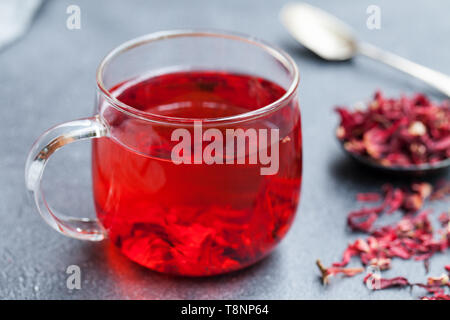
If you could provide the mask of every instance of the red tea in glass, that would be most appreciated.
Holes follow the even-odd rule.
[[[277,175],[260,175],[260,164],[174,164],[171,160],[172,143],[163,138],[167,129],[142,130],[141,151],[147,150],[146,154],[137,153],[108,138],[95,140],[93,146],[93,175],[95,203],[100,220],[107,230],[111,239],[127,257],[143,265],[162,272],[193,275],[214,274],[237,269],[250,264],[261,258],[284,236],[292,221],[298,202],[301,174],[301,135],[298,108],[289,108],[276,116],[278,125],[291,128],[281,137],[285,142],[279,145],[279,170]],[[269,104],[283,96],[286,91],[275,83],[253,76],[210,71],[206,72],[178,72],[154,77],[132,84],[116,96],[118,100],[145,112],[183,118],[206,119],[238,115]],[[115,121],[114,125],[125,131],[139,130],[125,117]],[[267,127],[271,117],[261,117],[253,126]],[[226,128],[240,127],[238,123]]]
[[[170,274],[197,276],[218,274],[239,269],[254,263],[269,253],[288,231],[297,210],[300,192],[302,165],[301,123],[296,91],[298,80],[296,67],[287,55],[259,42],[233,35],[189,32],[173,32],[148,36],[118,48],[105,58],[98,71],[99,95],[95,117],[81,129],[71,124],[70,128],[86,134],[80,138],[94,137],[92,151],[92,168],[95,205],[99,222],[84,220],[73,226],[60,218],[56,228],[67,235],[87,240],[101,240],[106,234],[127,258],[151,269]],[[253,152],[262,148],[249,139],[245,141],[245,154],[236,154],[231,163],[223,156],[223,163],[174,163],[171,154],[177,142],[172,139],[173,130],[183,129],[195,136],[194,124],[200,122],[204,130],[213,129],[222,134],[232,129],[278,130],[279,135],[275,142],[269,138],[266,153],[271,154],[276,146],[278,151],[277,170],[272,174],[260,174],[267,164],[250,162]],[[192,150],[204,151],[209,142],[193,141]],[[37,203],[45,219],[45,209]],[[217,141],[225,147],[229,141]]]

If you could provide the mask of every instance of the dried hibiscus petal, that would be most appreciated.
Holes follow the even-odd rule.
[[[398,99],[386,99],[381,92],[376,92],[372,101],[368,102],[367,109],[352,111],[342,106],[335,109],[340,116],[340,124],[336,133],[338,139],[342,141],[346,150],[353,153],[371,158],[381,164],[387,166],[408,166],[426,163],[435,163],[450,157],[450,104],[446,100],[440,105],[433,103],[423,94],[418,94],[412,97],[402,97]]]
[[[391,188],[386,194],[385,203],[389,208],[387,212],[387,213],[391,213],[399,209],[404,203],[405,199],[405,195],[403,191],[401,189],[397,188],[393,189]]]
[[[350,277],[362,272],[362,268],[345,268],[353,257],[358,258],[363,265],[372,267],[380,272],[390,268],[393,258],[410,259],[424,262],[426,268],[428,268],[430,258],[435,254],[447,250],[450,246],[450,212],[444,212],[438,217],[443,228],[434,231],[429,217],[433,210],[421,210],[426,199],[432,200],[436,190],[444,190],[450,184],[446,181],[433,191],[433,187],[427,183],[413,183],[410,188],[396,188],[388,184],[383,186],[382,193],[361,193],[357,195],[357,200],[363,202],[369,202],[381,199],[382,204],[373,207],[360,209],[349,213],[348,218],[348,224],[352,229],[368,233],[367,238],[360,238],[348,245],[340,262],[333,263],[331,268],[325,268],[318,260],[317,264],[322,274],[323,283],[328,283],[329,277],[340,274]],[[363,281],[371,288],[379,290],[394,287],[416,286],[427,290],[429,295],[425,299],[443,299],[447,296],[444,289],[450,288],[450,264],[444,267],[449,274],[445,274],[439,277],[429,277],[427,284],[411,284],[405,277],[397,277],[390,279],[382,278],[379,273],[368,274]],[[374,229],[374,223],[380,214],[392,212],[399,210],[405,214],[402,219],[396,223]]]
[[[366,232],[370,231],[374,223],[377,219],[378,215],[376,215],[380,212],[379,208],[364,208],[359,210],[351,212],[348,216],[347,219],[348,224],[353,230],[357,231],[357,230],[361,231]]]
[[[362,202],[376,202],[380,201],[381,197],[382,196],[378,193],[377,193],[371,192],[373,193],[358,193],[356,197],[357,197],[357,201]]]
[[[391,257],[398,257],[406,260],[411,258],[412,254],[405,248],[401,246],[392,246],[392,247],[388,249],[389,255]]]
[[[351,277],[364,271],[364,268],[351,268],[333,267],[325,268],[319,259],[318,261],[317,259],[316,263],[321,273],[322,277],[321,276],[323,285],[324,284],[328,284],[329,282],[329,278],[338,274],[343,274],[344,276]]]
[[[435,295],[431,296],[432,297],[426,296],[421,298],[421,300],[450,300],[450,295],[444,293],[438,292],[440,293],[435,293]]]
[[[450,282],[449,277],[447,274],[443,274],[442,276],[438,277],[429,277],[427,281],[427,284],[430,286],[450,286]]]
[[[352,257],[358,255],[362,253],[368,253],[372,250],[371,249],[368,243],[365,241],[361,239],[357,239],[353,244],[349,245],[345,251],[344,252],[343,257],[341,262],[333,263],[333,267],[343,267],[347,265]]]
[[[378,268],[379,271],[390,269],[391,265],[391,259],[389,258],[374,258],[369,262],[370,266]]]
[[[405,278],[404,277],[384,278],[377,274],[368,273],[364,279],[363,282],[367,284],[370,284],[370,287],[374,290],[381,290],[394,287],[407,287],[411,286],[410,282]]]

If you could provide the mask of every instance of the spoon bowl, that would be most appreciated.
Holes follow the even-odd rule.
[[[280,18],[285,27],[296,40],[301,43],[307,48],[325,60],[336,61],[342,61],[351,59],[357,52],[357,42],[353,32],[350,27],[335,17],[322,10],[305,3],[288,3],[281,9]]]

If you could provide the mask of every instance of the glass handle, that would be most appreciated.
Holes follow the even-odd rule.
[[[108,131],[106,127],[100,120],[98,116],[67,122],[56,126],[43,133],[37,140],[32,147],[28,155],[25,170],[25,181],[27,189],[33,198],[40,214],[49,225],[59,232],[70,237],[82,240],[99,241],[105,239],[105,233],[103,228],[97,219],[68,217],[58,213],[49,206],[43,193],[41,182],[46,163],[51,155],[60,148],[70,143],[77,141],[106,136]]]

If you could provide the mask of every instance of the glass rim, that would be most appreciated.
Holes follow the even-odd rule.
[[[260,117],[276,110],[280,107],[290,98],[296,93],[299,83],[299,71],[293,59],[283,50],[255,37],[238,33],[226,31],[196,30],[192,29],[181,30],[170,30],[151,33],[132,39],[121,44],[109,52],[102,60],[96,72],[96,80],[97,86],[104,98],[116,109],[126,114],[146,121],[166,123],[192,123],[199,120],[203,123],[226,122],[238,122]],[[103,72],[111,60],[121,54],[139,46],[152,42],[182,37],[209,37],[222,38],[245,42],[263,49],[284,66],[288,71],[292,78],[288,88],[282,96],[273,102],[257,109],[235,115],[215,118],[185,118],[160,115],[139,110],[118,100],[104,84],[103,79]]]

